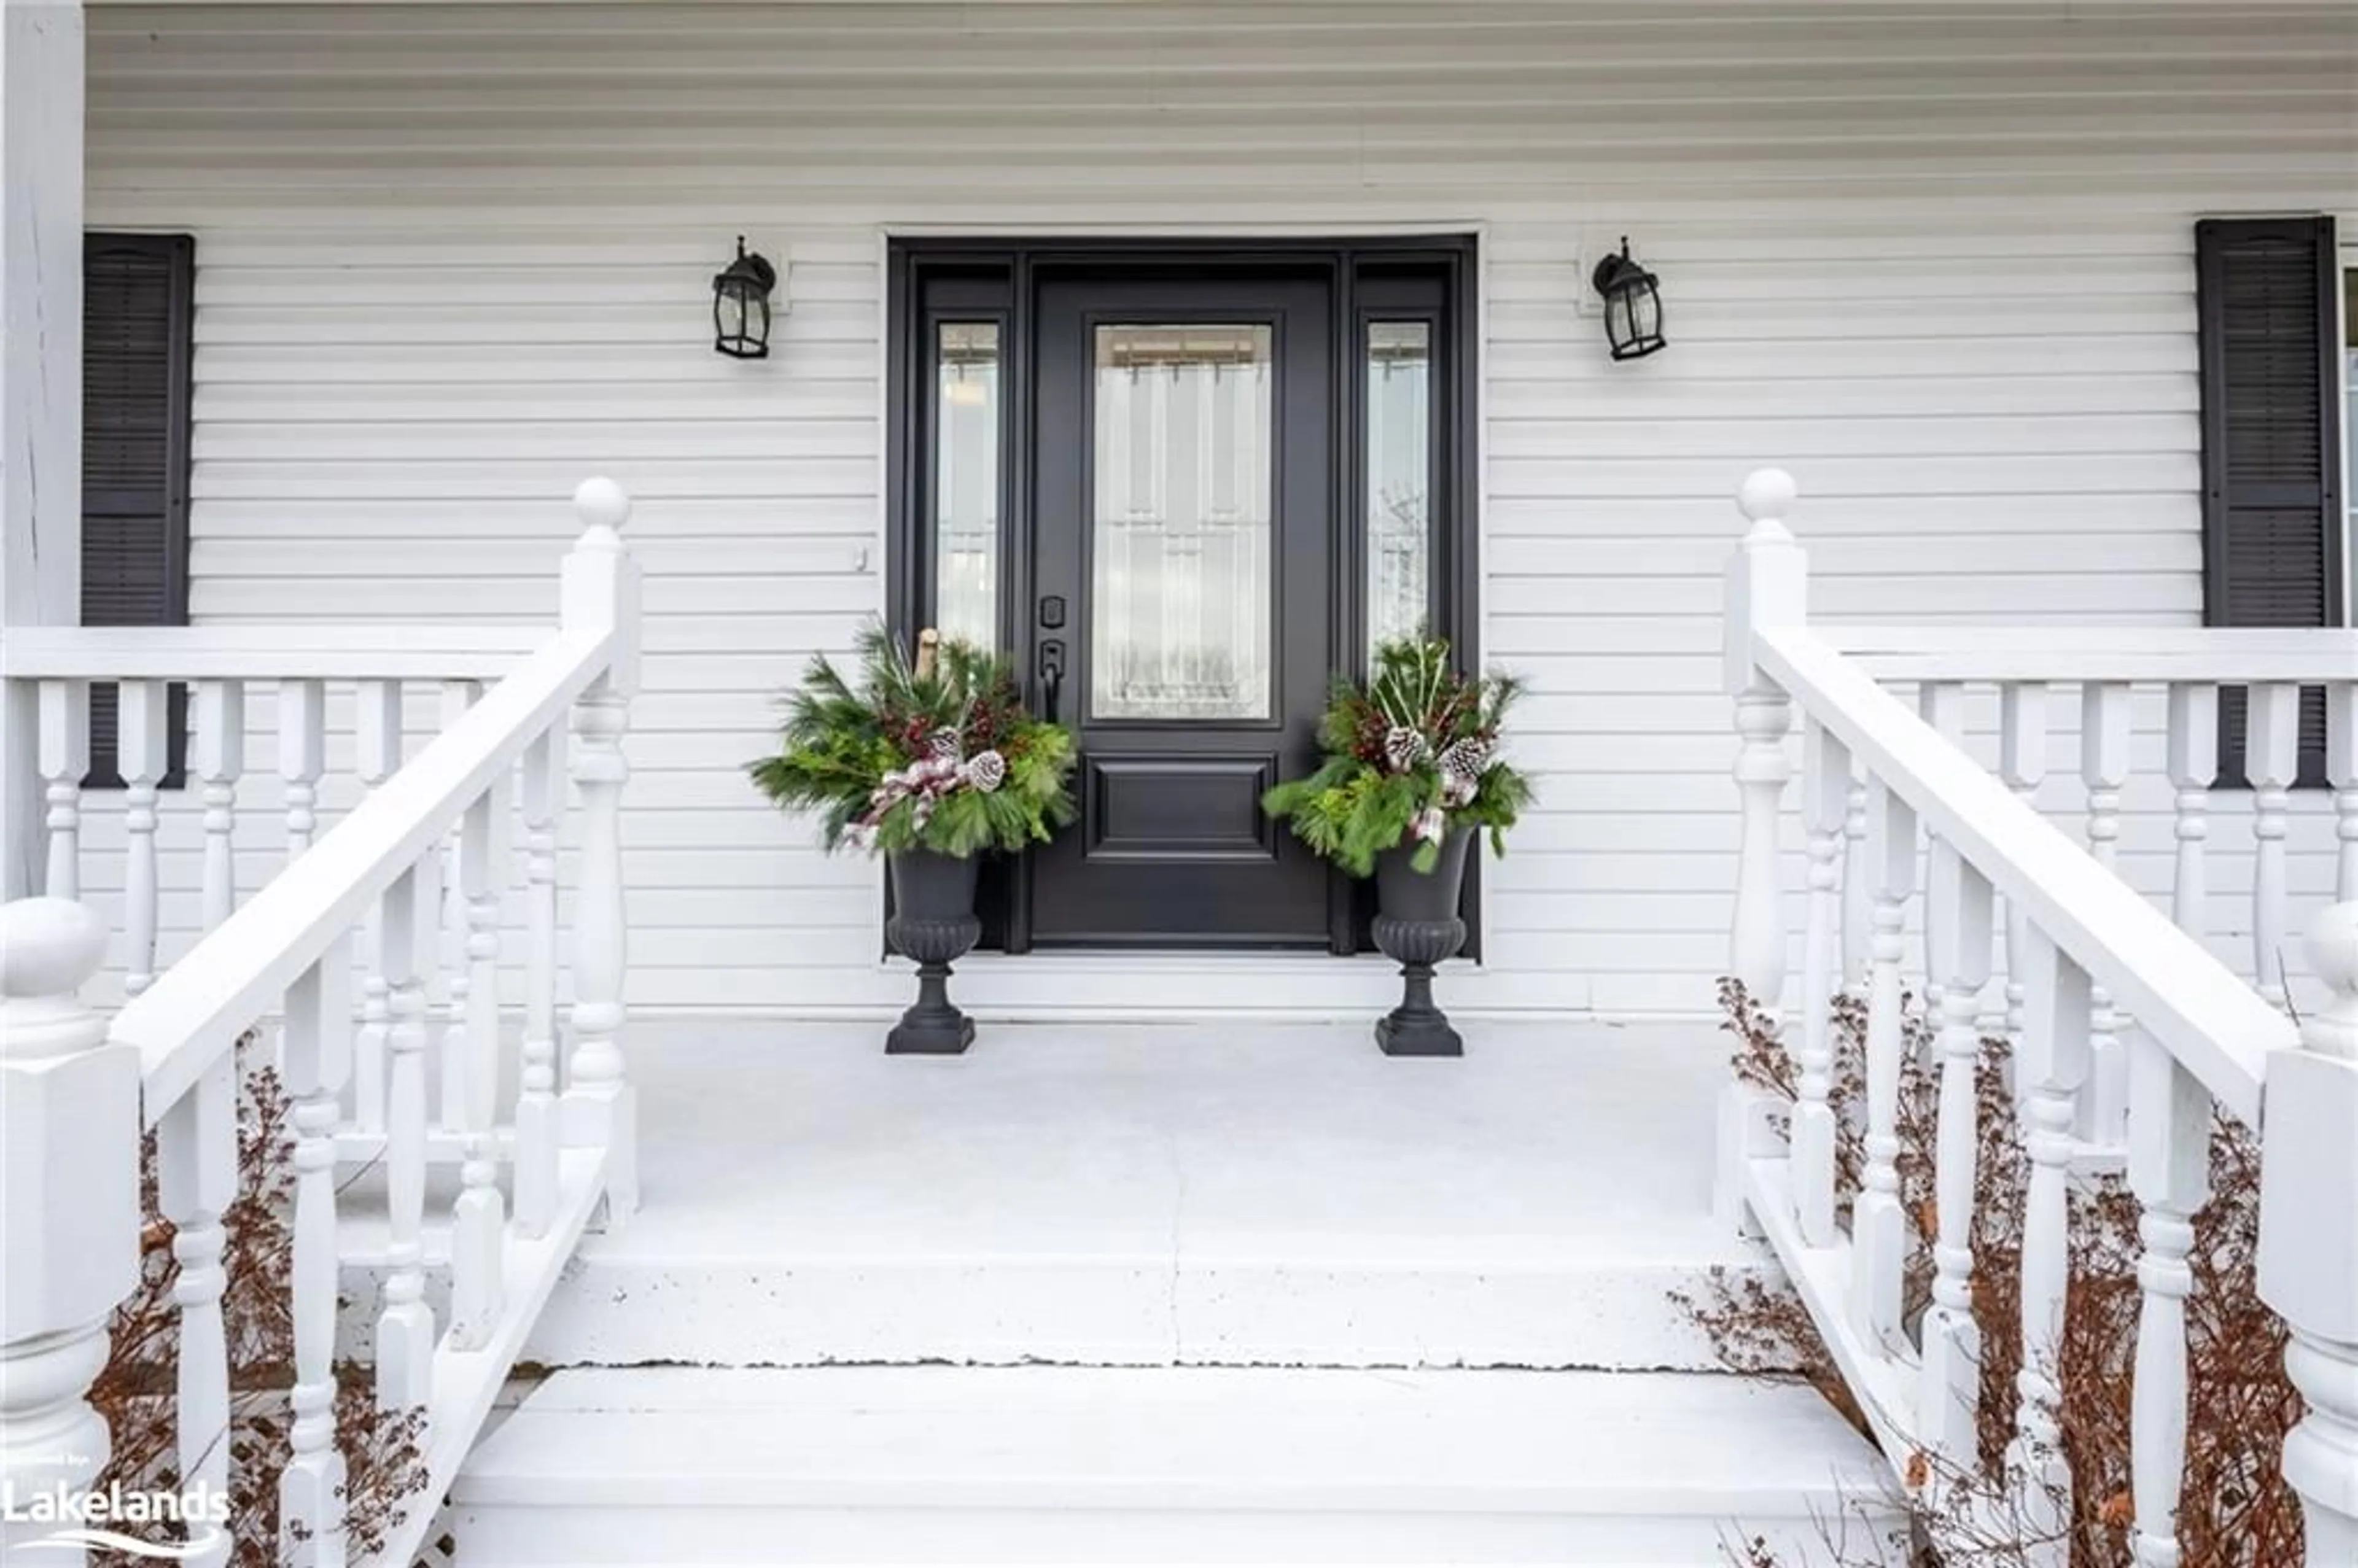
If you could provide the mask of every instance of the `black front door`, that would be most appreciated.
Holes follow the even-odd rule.
[[[1030,589],[1015,609],[1028,618],[1035,696],[1078,733],[1080,822],[1031,857],[1030,929],[1039,946],[1242,946],[1326,947],[1331,937],[1325,869],[1259,808],[1265,788],[1315,765],[1314,731],[1333,657],[1336,400],[1331,271],[1044,276],[1037,280]]]

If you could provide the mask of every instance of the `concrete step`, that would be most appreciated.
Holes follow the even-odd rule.
[[[1708,1206],[1714,1095],[1725,1078],[1725,1046],[1707,1027],[1473,1022],[1463,1061],[1390,1061],[1357,1021],[1322,1025],[994,1025],[964,1058],[884,1057],[872,1025],[680,1025],[634,1040],[645,1206],[623,1229],[588,1240],[525,1350],[543,1365],[919,1363],[1714,1368],[1711,1348],[1665,1298],[1713,1271],[1767,1271],[1765,1255],[1716,1224]]]
[[[1896,1511],[1875,1503],[1885,1471],[1866,1444],[1807,1388],[1693,1373],[849,1367],[809,1369],[604,1368],[555,1373],[469,1459],[452,1496],[459,1568],[838,1563],[1422,1563],[1694,1565],[1717,1563],[1722,1543],[1759,1535],[1794,1553],[1822,1550],[1818,1521],[1869,1502],[1853,1534],[1894,1527]]]

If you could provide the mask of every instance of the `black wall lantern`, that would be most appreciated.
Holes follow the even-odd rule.
[[[1662,314],[1657,277],[1631,258],[1628,240],[1624,236],[1618,254],[1608,254],[1597,264],[1592,277],[1593,287],[1604,299],[1605,323],[1612,357],[1616,361],[1641,358],[1663,348]]]
[[[763,255],[746,252],[744,237],[738,236],[736,259],[713,279],[716,351],[741,359],[766,358],[772,319],[770,297],[778,279],[775,269]]]

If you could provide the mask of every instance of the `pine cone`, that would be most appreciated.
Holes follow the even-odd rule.
[[[1485,741],[1474,737],[1466,737],[1453,742],[1443,751],[1439,759],[1439,767],[1444,777],[1477,780],[1490,761],[1490,748]]]
[[[945,729],[935,731],[926,741],[927,756],[936,760],[946,759],[955,761],[958,759],[962,750],[959,737],[955,730]]]
[[[1430,755],[1430,747],[1423,736],[1410,727],[1400,725],[1393,727],[1387,732],[1384,742],[1384,753],[1388,763],[1395,773],[1406,772],[1425,761]]]
[[[988,794],[996,791],[1005,780],[1007,769],[1004,760],[997,751],[985,750],[968,761],[964,765],[963,777],[968,784],[981,793]]]

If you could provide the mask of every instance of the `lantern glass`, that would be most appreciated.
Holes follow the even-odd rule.
[[[1659,290],[1653,280],[1648,276],[1628,295],[1630,333],[1633,343],[1659,345],[1661,338],[1661,320]]]
[[[1666,346],[1662,330],[1662,308],[1656,277],[1630,257],[1626,240],[1618,255],[1609,255],[1599,264],[1591,282],[1603,299],[1606,331],[1611,354],[1616,361],[1643,357]]]
[[[737,259],[713,279],[714,297],[713,313],[716,351],[737,358],[762,358],[767,355],[771,317],[770,293],[776,282],[776,274],[764,257],[747,254],[741,236]]]

